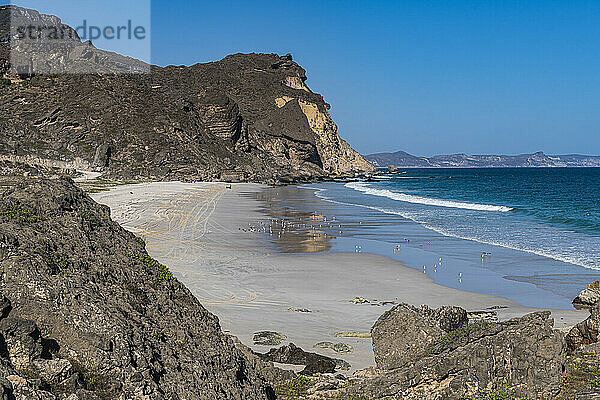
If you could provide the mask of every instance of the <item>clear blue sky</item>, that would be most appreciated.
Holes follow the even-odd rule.
[[[461,152],[470,153],[518,153],[531,152],[600,154],[600,0],[554,1],[339,1],[331,0],[311,1],[242,1],[152,0],[152,62],[159,65],[196,63],[216,60],[235,52],[263,52],[290,53],[307,70],[308,84],[314,92],[321,93],[332,106],[331,112],[342,136],[362,153],[401,150],[420,155]],[[44,2],[49,9],[54,2]]]

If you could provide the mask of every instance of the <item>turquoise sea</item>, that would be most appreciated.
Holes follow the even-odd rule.
[[[600,270],[600,168],[490,168],[486,169],[409,169],[379,182],[359,182],[346,184],[343,193],[328,193],[335,198],[343,197],[347,202],[375,208],[383,212],[397,214],[423,225],[442,234],[529,252],[591,269]]]
[[[548,308],[571,308],[571,301],[589,282],[600,279],[600,168],[496,168],[492,169],[406,169],[397,174],[382,176],[375,181],[309,184],[298,189],[272,188],[268,205],[278,217],[283,215],[289,222],[283,235],[272,235],[274,244],[283,252],[323,251],[334,252],[366,252],[391,257],[430,276],[437,283],[463,290],[502,296],[528,306]],[[315,221],[306,216],[320,216]]]

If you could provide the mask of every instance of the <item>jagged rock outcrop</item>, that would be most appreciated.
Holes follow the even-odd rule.
[[[565,337],[569,352],[573,353],[585,346],[599,342],[600,326],[600,281],[594,281],[575,298],[572,303],[578,309],[588,309],[591,315],[585,320],[577,324],[569,331]]]
[[[245,345],[235,336],[230,336],[238,350],[242,352],[249,362],[249,365],[270,383],[276,384],[296,377],[296,373],[290,370],[286,370],[275,367],[272,361],[263,360],[260,356]]]
[[[587,288],[580,292],[580,293],[572,302],[572,303],[576,309],[592,309],[596,304],[600,303],[600,281],[596,281],[589,283]]]
[[[552,399],[560,392],[566,360],[566,347],[562,334],[552,329],[553,322],[549,317],[550,312],[539,312],[499,323],[459,324],[464,321],[463,313],[452,311],[448,314],[439,309],[434,311],[427,309],[422,313],[405,305],[401,305],[380,318],[373,328],[373,345],[376,354],[384,355],[381,369],[373,371],[370,376],[351,385],[346,391],[347,395],[369,394],[370,398],[400,399],[411,398],[427,400],[456,399],[476,395],[479,390],[501,389],[508,386],[515,396],[526,396],[538,399]],[[408,335],[414,342],[407,347]],[[426,328],[425,334],[414,332]],[[432,332],[436,337],[430,338],[427,332]],[[393,347],[393,342],[398,343],[398,350]],[[393,330],[395,323],[399,329]],[[461,326],[456,329],[446,329]]]
[[[94,53],[93,57],[76,56],[102,73],[77,75],[67,74],[37,75],[23,80],[10,76],[12,83],[0,86],[0,154],[43,159],[67,163],[83,159],[86,168],[104,172],[107,176],[120,179],[187,179],[218,180],[227,174],[246,181],[283,182],[312,180],[361,171],[373,171],[374,167],[340,138],[323,98],[307,88],[305,71],[287,55],[281,57],[275,54],[237,54],[226,57],[221,61],[191,66],[152,67],[149,74],[111,73],[113,58],[75,38],[69,45]],[[45,24],[61,24],[57,18],[41,16],[33,11],[8,6],[0,8],[0,22],[6,31],[7,15],[12,11],[24,19],[43,20]],[[1,56],[7,57],[10,42],[0,42]],[[62,58],[56,55],[52,62],[61,62]]]
[[[0,387],[8,398],[39,399],[267,399],[273,398],[270,387],[248,359],[220,329],[218,319],[203,308],[188,290],[174,278],[167,268],[147,255],[143,242],[111,220],[109,209],[96,203],[67,179],[56,180],[25,178],[16,180],[0,184],[0,293],[6,297],[0,297]]]
[[[590,310],[590,317],[574,326],[567,334],[565,339],[568,346],[569,351],[573,352],[583,346],[596,343],[599,341],[600,327],[600,304],[595,304]]]
[[[90,41],[82,42],[76,30],[69,26],[62,23],[61,19],[56,16],[42,14],[35,10],[27,9],[15,6],[0,6],[0,22],[3,26],[0,31],[5,34],[0,43],[6,44],[11,53],[7,63],[12,76],[31,77],[35,72],[48,74],[71,73],[142,73],[149,71],[149,66],[140,61],[114,53],[100,50],[94,47]],[[35,28],[32,34],[30,27]]]

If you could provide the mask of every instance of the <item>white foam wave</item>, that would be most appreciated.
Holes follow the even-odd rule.
[[[508,212],[514,209],[510,207],[481,204],[454,201],[450,200],[438,199],[395,192],[385,189],[375,189],[362,182],[351,182],[344,185],[347,187],[364,193],[370,195],[389,198],[394,200],[406,202],[410,203],[451,208],[455,208],[471,210]]]
[[[600,262],[589,259],[589,251],[571,254],[563,251],[558,251],[547,250],[538,250],[525,246],[512,244],[505,241],[497,240],[485,240],[474,236],[457,234],[445,229],[431,225],[414,216],[409,213],[361,204],[349,203],[335,200],[325,195],[326,189],[318,188],[315,193],[316,196],[322,199],[336,204],[359,207],[381,212],[386,214],[397,215],[412,221],[428,229],[438,233],[444,236],[467,240],[479,243],[506,248],[517,251],[529,253],[567,263],[583,267],[587,269],[600,270]]]

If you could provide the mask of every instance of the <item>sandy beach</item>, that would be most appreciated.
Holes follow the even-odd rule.
[[[285,343],[292,342],[306,350],[342,359],[352,364],[351,372],[374,364],[370,338],[335,337],[336,333],[346,331],[368,333],[376,319],[395,303],[426,304],[433,307],[444,305],[459,305],[470,311],[485,310],[495,307],[501,321],[536,310],[499,297],[462,291],[435,284],[427,275],[387,257],[364,253],[334,253],[330,252],[286,253],[280,251],[265,239],[269,234],[269,216],[263,211],[265,204],[255,198],[266,187],[256,184],[232,184],[230,189],[223,183],[174,183],[150,183],[121,186],[93,195],[97,202],[110,206],[113,218],[124,227],[145,239],[149,254],[168,266],[206,308],[219,317],[223,330],[239,337],[242,342],[257,351],[266,352],[271,346],[254,345],[252,339],[254,332],[267,330],[279,332],[287,336]],[[587,311],[565,310],[552,310],[556,328],[564,328],[585,319],[588,315]],[[317,342],[349,343],[354,349],[351,353],[337,354],[329,349],[312,348]],[[366,298],[370,303],[358,304],[349,301],[357,297]]]

